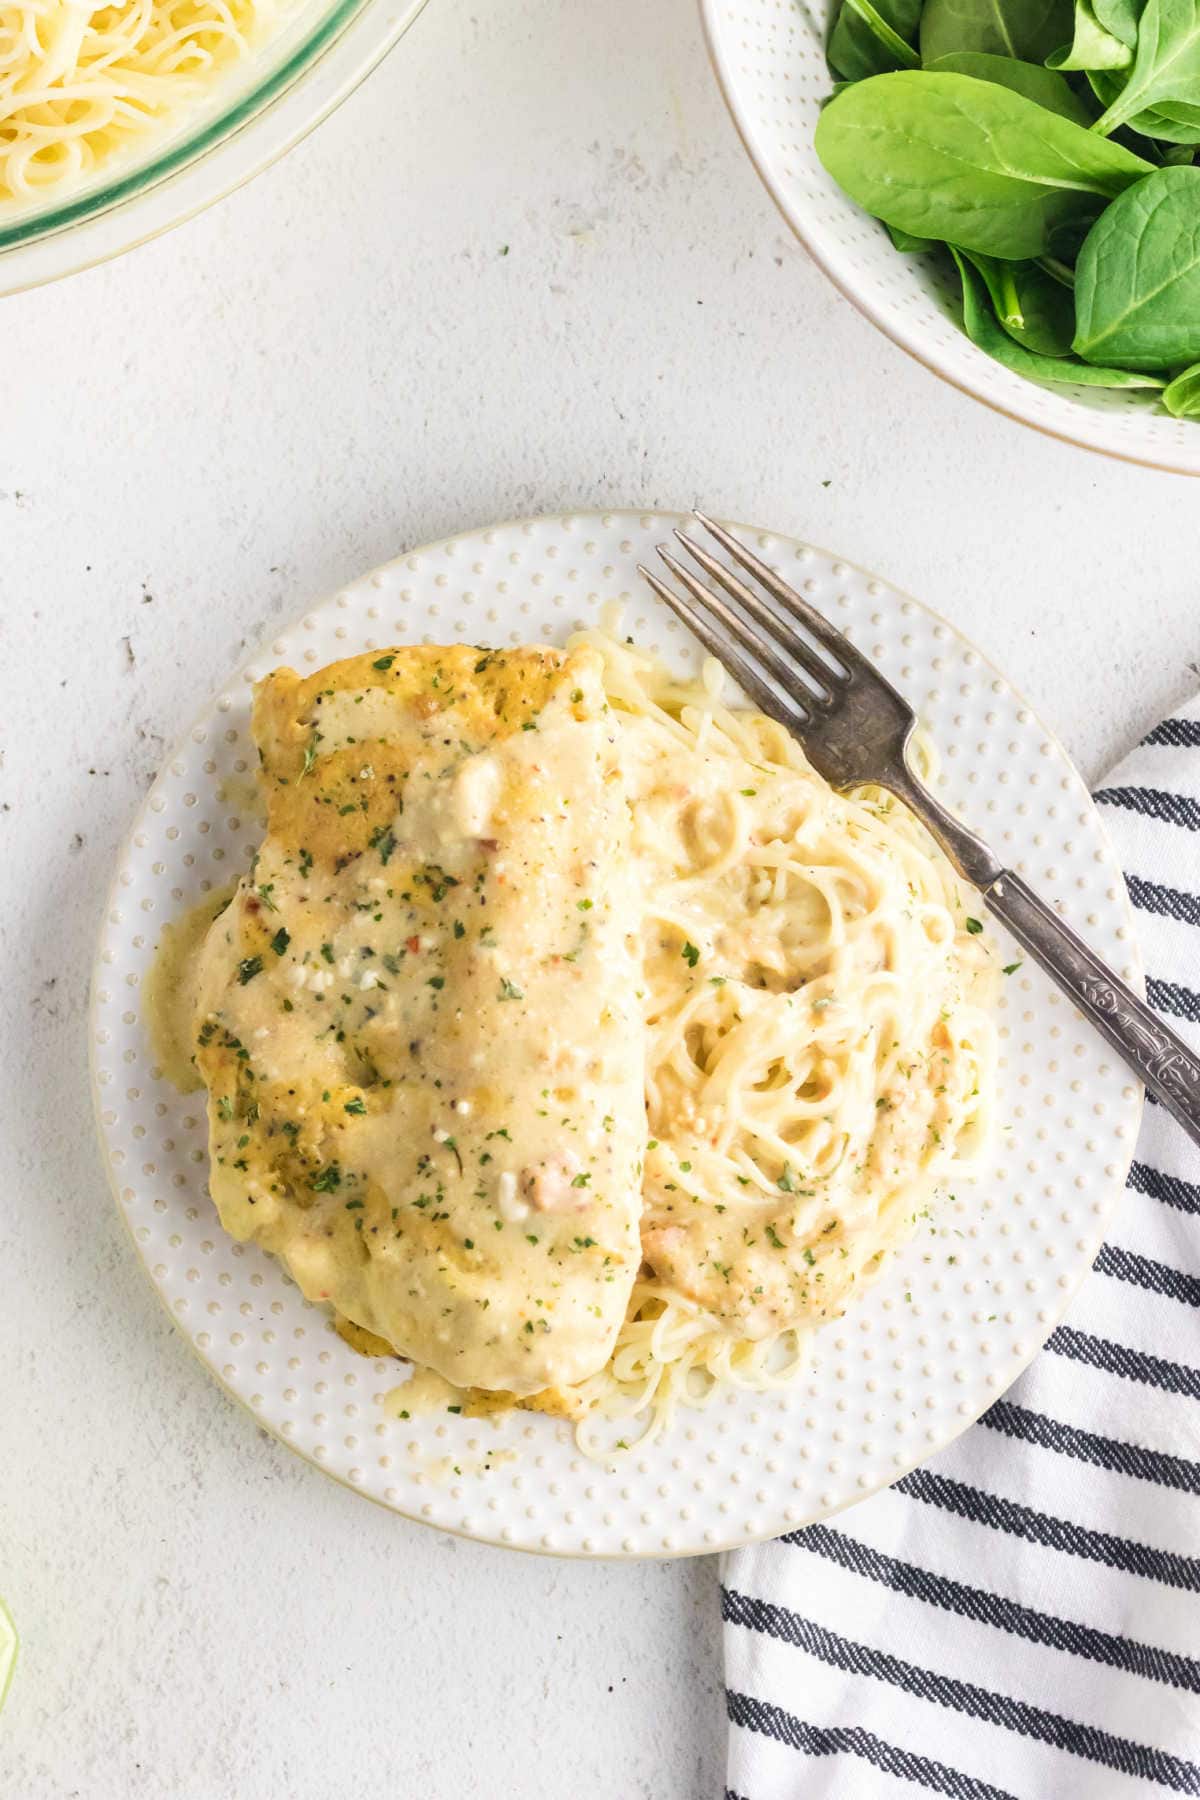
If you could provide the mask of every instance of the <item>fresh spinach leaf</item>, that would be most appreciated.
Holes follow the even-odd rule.
[[[1165,102],[1153,109],[1148,109],[1149,116],[1165,125],[1172,125],[1200,137],[1200,91],[1195,102],[1178,101]],[[1181,136],[1178,141],[1183,142],[1196,140]],[[1145,118],[1148,114],[1142,113],[1138,118]]]
[[[920,48],[924,66],[948,54],[961,51],[981,52],[1039,63],[1071,37],[1071,0],[927,0],[920,21]]]
[[[1182,144],[1200,144],[1200,91],[1195,102],[1173,101],[1139,112],[1127,121],[1127,129],[1149,139]],[[1088,71],[1088,81],[1102,106],[1110,107],[1118,101],[1124,86],[1124,78],[1109,71]]]
[[[975,52],[956,52],[942,57],[925,66],[932,72],[956,73],[1003,86],[1084,127],[1090,126],[1095,114],[1064,77],[1040,64],[1027,63],[1014,58]]]
[[[1139,370],[1168,370],[1200,359],[1200,168],[1168,167],[1157,170],[1127,190],[1098,219],[1085,240],[1076,265],[1076,332],[1073,349],[1088,361],[1116,362]]]
[[[980,276],[965,258],[952,250],[962,283],[964,327],[966,334],[975,345],[1015,373],[1034,380],[1065,384],[1113,388],[1157,388],[1164,384],[1152,376],[1118,369],[1102,368],[1070,358],[1047,357],[1030,352],[1015,342],[1000,328],[987,303],[987,290]]]
[[[1182,102],[1171,102],[1135,115],[1128,128],[1146,137],[1179,147],[1193,147],[1200,142],[1200,107]]]
[[[1108,135],[1148,109],[1179,101],[1195,104],[1200,98],[1200,0],[1148,0],[1140,18],[1133,66],[1121,91],[1096,124],[1095,131]]]
[[[965,76],[922,71],[878,75],[849,88],[820,113],[814,143],[821,162],[852,199],[890,225],[914,236],[933,238],[1004,259],[1023,259],[1056,252],[1062,232],[1089,226],[1102,205],[1151,170],[1151,165],[1127,150],[1005,88]]]
[[[1134,60],[1132,49],[1102,26],[1088,0],[1075,0],[1073,40],[1068,46],[1056,50],[1047,57],[1046,64],[1051,70],[1074,71],[1121,69],[1131,66]]]
[[[972,254],[969,259],[985,283],[997,321],[1016,343],[1036,354],[1059,358],[1070,354],[1075,328],[1075,310],[1072,290],[1032,263],[1009,263]]]
[[[1093,10],[1101,26],[1132,51],[1136,45],[1141,7],[1140,0],[1093,0]]]
[[[1200,363],[1196,363],[1176,376],[1163,391],[1162,400],[1167,411],[1176,418],[1200,418]]]
[[[829,42],[828,59],[835,73],[852,82],[901,67],[915,67],[919,59],[910,41],[915,38],[921,9],[921,0],[843,0]]]
[[[895,249],[904,254],[911,254],[928,252],[939,247],[935,241],[917,236],[887,225],[886,229]]]

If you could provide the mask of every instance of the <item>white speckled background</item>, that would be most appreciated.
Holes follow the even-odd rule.
[[[293,1459],[230,1405],[177,1338],[130,1254],[93,1146],[84,1037],[85,976],[114,852],[164,747],[236,662],[281,619],[397,550],[485,520],[576,505],[707,505],[827,543],[927,598],[999,660],[1093,775],[1195,681],[1200,656],[1196,524],[1200,487],[1044,441],[940,385],[860,321],[795,249],[744,159],[705,65],[691,0],[432,1],[405,44],[315,137],[238,197],[120,263],[0,305],[0,1276],[0,1581],[23,1633],[23,1661],[0,1726],[0,1792],[17,1800],[375,1800],[552,1800],[630,1800],[708,1800],[720,1792],[723,1743],[715,1566],[549,1564],[454,1542],[384,1514]]]

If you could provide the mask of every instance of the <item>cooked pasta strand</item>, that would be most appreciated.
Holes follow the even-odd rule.
[[[703,1406],[729,1385],[761,1390],[794,1382],[805,1368],[812,1329],[844,1313],[913,1233],[936,1187],[976,1158],[988,1135],[995,1086],[994,969],[978,903],[910,812],[877,786],[839,795],[812,769],[798,744],[774,722],[722,703],[722,671],[710,661],[695,684],[676,681],[653,656],[619,639],[615,619],[605,631],[580,634],[605,656],[605,688],[621,718],[646,906],[643,934],[649,1131],[642,1236],[645,1264],[610,1364],[572,1392],[584,1411],[576,1430],[582,1447],[596,1457],[630,1451],[663,1433],[677,1408]]]
[[[0,0],[0,206],[61,196],[201,100],[217,79],[274,29],[286,0],[129,0],[124,4],[93,6],[70,0]]]

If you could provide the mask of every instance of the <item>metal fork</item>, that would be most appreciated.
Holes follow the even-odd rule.
[[[928,828],[959,873],[979,890],[989,909],[1073,1001],[1196,1142],[1200,1145],[1200,1060],[1014,871],[1006,869],[988,846],[948,811],[913,773],[907,753],[917,722],[912,708],[860,651],[744,544],[698,510],[693,517],[755,586],[682,531],[674,532],[681,546],[728,600],[712,590],[663,545],[658,554],[689,598],[682,597],[651,570],[638,565],[649,585],[735,678],[761,709],[800,738],[811,764],[836,788],[875,782],[903,800]]]

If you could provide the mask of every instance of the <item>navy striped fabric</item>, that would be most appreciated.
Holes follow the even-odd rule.
[[[867,1800],[926,1791],[960,1800],[1091,1800],[1156,1793],[1200,1794],[1200,1154],[1161,1106],[1148,1106],[1123,1206],[1083,1288],[1031,1367],[979,1422],[934,1460],[836,1519],[727,1556],[723,1573],[729,1760],[725,1800]],[[1096,795],[1121,856],[1143,943],[1149,1001],[1200,1050],[1200,766],[1200,701],[1157,727]]]

